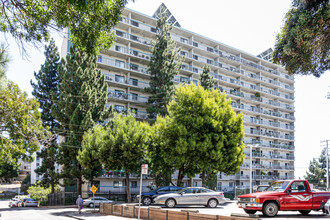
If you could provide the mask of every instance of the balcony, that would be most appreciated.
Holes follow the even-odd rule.
[[[115,30],[115,32],[116,36],[122,38],[133,41],[148,47],[148,48],[152,46],[151,41],[151,40],[146,38],[131,34],[128,33],[120,30]]]
[[[133,56],[139,58],[143,59],[149,62],[152,56],[152,54],[143,52],[138,50],[129,49],[126,47],[121,46],[117,45],[115,45],[115,46],[111,48],[111,50],[119,52],[124,54]]]
[[[147,103],[148,99],[148,97],[136,95],[120,92],[109,90],[108,91],[108,98],[110,99],[114,99],[124,101],[128,101],[136,103],[145,104]]]
[[[105,73],[104,72],[105,77],[105,81],[110,82],[112,82],[123,85],[128,85],[134,88],[140,88],[142,91],[145,88],[150,86],[148,82],[140,81],[142,80],[132,79],[133,78],[128,79],[124,77],[116,77],[116,75]]]
[[[133,71],[139,73],[145,74],[146,75],[150,75],[148,72],[146,67],[142,67],[136,64],[130,63],[126,63],[122,61],[108,58],[102,56],[98,56],[97,63],[112,67],[113,68],[115,68],[123,70]]]

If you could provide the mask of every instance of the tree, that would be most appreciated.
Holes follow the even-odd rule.
[[[1,90],[5,89],[7,82],[5,73],[6,71],[9,60],[9,58],[6,46],[2,43],[0,45],[0,90]]]
[[[43,187],[39,182],[29,187],[27,191],[31,198],[35,199],[39,201],[42,200],[46,200],[48,199],[48,195],[50,194],[52,190],[51,187],[46,188],[44,187]],[[56,185],[55,188],[56,192],[58,189],[58,185]]]
[[[51,186],[51,192],[54,193],[55,191],[55,187],[59,182],[59,174],[56,172],[55,165],[57,161],[58,147],[56,131],[59,128],[58,121],[53,117],[51,107],[56,104],[54,100],[57,100],[59,95],[59,88],[58,88],[60,81],[58,74],[58,67],[60,63],[60,59],[59,55],[58,50],[53,40],[51,40],[49,45],[45,47],[45,51],[44,53],[46,58],[45,62],[41,67],[38,73],[34,72],[35,79],[37,80],[37,83],[33,83],[31,79],[31,84],[34,89],[32,93],[37,99],[40,104],[41,115],[41,119],[44,127],[50,130],[53,135],[48,139],[42,143],[44,147],[41,152],[36,155],[43,160],[41,166],[34,171],[38,174],[43,176],[43,178],[40,182],[43,186],[47,187]]]
[[[209,66],[205,65],[203,67],[203,71],[200,77],[201,86],[205,89],[212,89],[214,86],[215,82],[212,76],[210,76],[210,74],[211,68]]]
[[[208,168],[214,173],[221,172],[228,174],[233,174],[237,172],[245,157],[243,153],[244,145],[243,140],[244,134],[242,114],[236,115],[231,106],[231,100],[226,100],[226,94],[222,93],[220,94],[218,90],[206,90],[200,85],[196,86],[192,85],[179,86],[176,91],[174,98],[168,105],[169,116],[165,118],[166,122],[162,133],[165,143],[159,152],[163,158],[165,164],[178,170],[177,185],[182,185],[182,180],[185,175],[192,177]]]
[[[10,163],[3,163],[5,164],[0,163],[0,182],[9,182],[11,178],[17,177],[19,175],[20,167],[21,164],[18,163],[17,160],[15,160]]]
[[[284,25],[281,31],[277,36],[275,44],[275,49],[273,53],[273,58],[274,62],[279,63],[284,66],[289,73],[294,74],[300,74],[307,75],[312,74],[317,77],[330,68],[329,62],[330,40],[330,4],[328,0],[292,0],[292,8],[287,12]]]
[[[156,35],[157,41],[153,42],[152,55],[148,66],[148,70],[151,76],[150,83],[149,81],[150,87],[145,88],[145,91],[152,94],[148,100],[149,106],[146,108],[150,118],[155,118],[156,115],[164,116],[167,115],[167,111],[166,106],[169,102],[174,93],[174,84],[173,82],[174,76],[178,74],[181,68],[183,58],[180,58],[179,53],[181,49],[176,47],[176,43],[171,37],[170,33],[169,33],[172,28],[172,24],[168,24],[167,21],[168,16],[163,12],[158,15],[157,26],[156,25],[157,33]]]
[[[108,170],[124,170],[126,179],[126,190],[129,203],[131,200],[130,195],[129,178],[129,174],[137,173],[141,170],[141,166],[147,154],[147,146],[149,134],[149,124],[137,121],[136,121],[134,117],[130,112],[126,115],[115,114],[113,118],[106,127],[102,127],[99,125],[88,131],[84,137],[82,150],[79,154],[79,159],[84,166],[87,166],[97,160],[97,158],[104,164],[104,168]]]
[[[35,99],[28,98],[26,93],[21,91],[15,83],[9,81],[6,88],[0,91],[0,165],[10,164],[14,165],[17,164],[17,159],[21,158],[26,161],[30,161],[33,159],[31,155],[38,150],[40,141],[43,140],[48,133],[46,131],[43,127],[40,119],[39,104]]]
[[[103,48],[109,48],[114,40],[114,36],[112,30],[117,24],[123,8],[124,8],[128,0],[93,0],[83,1],[61,0],[54,1],[52,0],[37,1],[29,0],[16,0],[10,1],[4,0],[0,0],[0,30],[5,33],[9,33],[18,41],[24,52],[27,52],[23,43],[31,43],[35,45],[41,42],[49,40],[50,32],[53,31],[61,32],[61,28],[68,28],[71,33],[71,39],[76,49],[82,49],[91,54],[97,54]]]
[[[326,150],[325,147],[322,151],[321,156],[317,159],[313,158],[312,162],[311,160],[308,169],[308,171],[306,171],[306,175],[303,177],[307,180],[312,184],[313,184],[315,188],[320,188],[325,189],[326,187],[327,180],[326,179],[326,158],[322,155],[326,155]]]
[[[60,174],[65,178],[65,184],[74,184],[74,181],[77,181],[77,191],[81,195],[82,176],[90,172],[83,169],[77,159],[79,149],[81,148],[81,144],[84,132],[91,128],[96,123],[103,123],[110,115],[112,108],[106,109],[107,97],[107,84],[105,83],[104,76],[97,68],[96,63],[96,56],[90,56],[84,52],[76,50],[66,57],[66,62],[63,58],[59,67],[59,76],[60,80],[59,89],[60,93],[59,98],[52,107],[52,111],[56,120],[60,123],[58,135],[65,137],[65,141],[60,144],[58,162],[64,166]]]

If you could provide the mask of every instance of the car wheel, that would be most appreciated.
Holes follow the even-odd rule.
[[[244,212],[247,214],[254,214],[258,211],[254,210],[250,210],[244,209]]]
[[[299,211],[302,215],[306,215],[304,216],[308,215],[311,211],[312,210],[301,210]]]
[[[278,207],[276,203],[274,202],[269,202],[267,203],[263,206],[262,211],[263,215],[264,215],[268,217],[273,217],[277,215],[278,211]]]
[[[88,206],[88,207],[93,208],[94,207],[94,203],[90,203]]]
[[[176,203],[174,199],[168,199],[165,203],[165,204],[167,208],[171,208],[175,207]]]
[[[208,202],[208,207],[212,208],[216,208],[218,204],[218,201],[215,199],[210,199]]]
[[[144,197],[142,201],[143,205],[149,206],[151,203],[152,202],[150,197]]]

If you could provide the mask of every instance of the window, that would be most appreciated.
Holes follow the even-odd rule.
[[[173,192],[177,191],[181,189],[180,187],[172,186],[170,186],[170,191]]]
[[[123,186],[123,185],[122,181],[115,181],[113,182],[114,186],[113,184],[114,188],[118,188]]]
[[[99,55],[97,61],[98,62],[102,62],[102,56]]]
[[[190,188],[184,191],[186,194],[191,193],[197,193],[199,189],[197,188]]]
[[[188,39],[182,38],[182,36],[180,40],[183,44],[184,43],[188,44]]]
[[[198,47],[198,43],[197,42],[193,42],[193,46],[196,47]]]
[[[157,192],[159,193],[160,192],[168,192],[169,191],[169,187],[162,187],[160,188],[159,189]]]
[[[132,108],[131,106],[130,110],[133,114],[137,114],[138,110],[138,108]]]
[[[133,20],[131,20],[131,24],[134,26],[139,27],[139,23]]]
[[[194,73],[198,73],[198,68],[195,68],[194,66],[193,71]]]
[[[118,97],[122,97],[124,95],[124,91],[119,90],[115,90],[115,95]]]
[[[119,113],[124,111],[125,107],[124,109],[124,106],[120,105],[115,105],[114,108],[115,111]]]
[[[137,181],[131,181],[131,188],[137,188]]]
[[[138,41],[138,37],[134,35],[132,35],[130,36],[131,40]]]
[[[157,29],[152,27],[151,26],[150,31],[156,33],[157,31]]]
[[[124,68],[125,66],[125,62],[119,60],[115,60],[115,66],[117,67]]]
[[[183,56],[188,56],[188,52],[184,51],[182,51],[179,53]]]
[[[138,71],[139,66],[135,64],[131,64],[130,66],[131,70],[133,70]]]
[[[209,59],[207,59],[207,63],[213,65],[213,61]]]
[[[137,86],[138,86],[138,80],[133,78],[130,78],[130,79],[132,83],[132,85]]]
[[[117,30],[116,31],[116,35],[122,37],[124,37],[124,32]]]
[[[117,45],[115,47],[116,52],[117,51],[121,51],[121,47]]]
[[[138,100],[138,94],[132,93],[131,94],[132,100]]]
[[[306,189],[304,181],[296,181],[298,182],[293,182],[290,187],[291,192],[293,193],[302,192],[306,192]]]
[[[120,83],[124,83],[124,76],[115,75],[115,81]]]
[[[198,56],[197,55],[193,55],[193,59],[198,60]]]
[[[207,47],[207,51],[210,52],[212,52],[213,54],[214,50],[215,49],[208,47]]]

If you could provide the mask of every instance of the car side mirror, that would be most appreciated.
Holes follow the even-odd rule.
[[[158,194],[158,191],[157,191],[154,193]]]
[[[290,196],[291,193],[291,189],[288,189],[287,192]]]
[[[179,193],[182,195],[186,193],[184,192]]]

